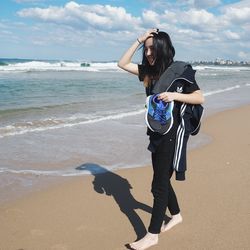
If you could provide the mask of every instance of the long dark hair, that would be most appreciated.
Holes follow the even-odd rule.
[[[151,83],[153,78],[154,79],[158,79],[174,60],[175,52],[175,50],[172,44],[172,42],[169,35],[165,32],[160,31],[156,34],[157,33],[153,33],[153,46],[155,58],[155,62],[153,66],[150,65],[146,57],[145,52],[145,46],[143,46],[143,53],[142,64],[145,65],[148,70],[147,74],[144,79],[144,84],[147,88]]]

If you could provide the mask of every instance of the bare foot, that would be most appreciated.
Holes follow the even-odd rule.
[[[166,224],[164,223],[161,228],[161,232],[165,232],[169,230],[176,225],[182,222],[183,220],[181,215],[180,213],[176,215],[173,215],[170,221]]]
[[[153,234],[148,232],[141,240],[134,242],[130,244],[130,247],[136,250],[143,250],[147,249],[152,246],[157,244],[158,242],[158,234]]]

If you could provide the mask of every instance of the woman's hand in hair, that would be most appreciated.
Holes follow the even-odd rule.
[[[159,30],[160,29],[154,28],[152,29],[150,29],[142,35],[143,36],[138,37],[138,41],[141,43],[144,43],[149,37],[153,37],[154,32],[156,34],[157,34]]]

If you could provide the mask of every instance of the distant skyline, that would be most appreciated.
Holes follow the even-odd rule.
[[[149,28],[156,27],[170,34],[176,51],[176,59],[189,61],[194,60],[213,60],[217,58],[231,59],[237,61],[250,61],[250,0],[239,1],[231,0],[197,0],[175,1],[157,0],[153,1],[145,0],[134,1],[130,0],[81,1],[47,0],[0,0],[0,58],[22,58],[45,59],[100,61],[118,60],[127,48],[141,35]],[[140,59],[142,51],[138,51],[136,59]]]

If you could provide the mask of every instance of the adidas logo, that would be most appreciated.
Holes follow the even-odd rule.
[[[177,87],[177,91],[178,93],[182,93],[183,91],[183,87]]]

